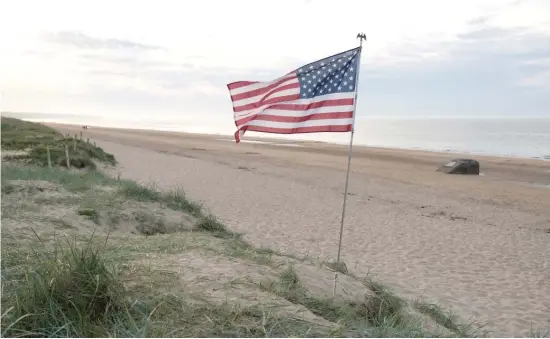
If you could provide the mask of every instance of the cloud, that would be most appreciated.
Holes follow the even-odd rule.
[[[516,29],[512,30],[510,29],[505,29],[497,27],[482,27],[474,30],[459,34],[458,37],[460,39],[470,41],[477,41],[498,40],[502,40],[510,36],[518,35],[526,31],[521,29]]]
[[[550,95],[550,49],[546,56],[535,56],[537,57],[527,59],[521,63],[519,67],[522,69],[523,77],[519,82],[520,86],[532,88],[537,89],[542,89],[547,91],[547,95]]]
[[[51,10],[54,5],[37,3],[31,13],[23,0],[10,2],[5,21],[0,23],[0,84],[11,110],[31,105],[86,112],[147,112],[179,116],[196,112],[209,112],[208,117],[231,117],[226,84],[238,80],[268,81],[311,61],[349,48],[357,43],[354,38],[358,31],[365,31],[368,37],[362,58],[359,111],[386,115],[513,114],[524,107],[537,114],[547,108],[549,103],[544,92],[549,89],[550,39],[549,5],[537,0],[508,1],[498,0],[461,1],[419,0],[414,2],[393,0],[371,2],[344,0],[336,6],[329,0],[301,1],[281,0],[283,4],[270,9],[270,16],[251,16],[244,12],[226,14],[237,6],[256,12],[265,11],[265,5],[246,0],[225,3],[208,0],[196,3],[193,12],[185,11],[181,2],[165,0],[160,7],[137,2],[132,9],[133,13],[121,26],[120,17],[127,12],[127,5],[100,0],[78,4],[62,0],[51,0],[72,14],[62,15]],[[284,5],[293,6],[299,20],[287,20],[289,13]],[[12,18],[27,16],[27,25]]]
[[[468,24],[471,25],[477,26],[478,25],[483,25],[487,23],[490,18],[489,16],[480,16],[482,17],[477,17],[468,21]]]
[[[548,90],[546,94],[550,95],[550,70],[545,70],[547,71],[539,72],[540,73],[525,78],[521,80],[519,84],[523,86],[529,87],[533,87],[544,88]]]
[[[98,50],[96,49],[113,50],[121,50],[128,49],[136,51],[143,50],[161,50],[165,48],[153,45],[149,45],[127,40],[115,39],[107,39],[95,38],[80,32],[74,31],[61,31],[45,34],[44,40],[54,43],[75,47],[76,48]]]

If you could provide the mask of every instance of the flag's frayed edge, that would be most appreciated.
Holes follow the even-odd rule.
[[[240,129],[236,132],[235,132],[234,136],[235,136],[236,143],[239,143],[241,139],[244,135],[244,131],[245,131],[244,129]]]

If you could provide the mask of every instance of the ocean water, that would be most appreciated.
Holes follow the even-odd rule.
[[[505,156],[550,160],[550,118],[379,118],[358,118],[355,127],[354,144],[381,147],[424,150],[430,151],[451,152]],[[224,135],[232,135],[235,127],[230,118],[221,123],[193,123],[187,120],[167,119],[151,119],[147,120],[117,119],[101,117],[54,114],[14,113],[2,113],[2,115],[12,116],[27,120],[79,124],[95,126],[163,130]],[[244,137],[264,137],[285,139],[322,141],[343,144],[349,143],[349,133],[327,133],[284,135],[248,133]]]
[[[385,147],[415,149],[451,152],[463,152],[467,153],[519,157],[538,158],[550,160],[550,118],[510,119],[472,119],[376,119],[356,124],[356,137],[358,143]]]

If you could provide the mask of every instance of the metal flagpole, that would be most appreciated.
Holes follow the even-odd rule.
[[[366,40],[366,35],[363,33],[358,33],[357,37],[360,41],[359,57],[357,65],[357,73],[355,85],[355,97],[353,111],[354,112],[353,117],[349,148],[348,153],[348,161],[346,177],[345,186],[343,205],[342,210],[340,230],[337,257],[336,263],[338,264],[340,261],[341,249],[345,216],[346,205],[347,199],[349,178],[351,161],[355,122],[357,98],[358,96],[358,87],[360,72],[360,67],[362,48],[363,40]],[[336,271],[335,273],[333,291],[333,298],[336,293],[336,285],[338,272]]]

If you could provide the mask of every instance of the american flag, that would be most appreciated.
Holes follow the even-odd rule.
[[[275,80],[268,82],[242,81],[234,82],[227,85],[231,96],[236,127],[235,137],[237,144],[245,131],[252,131],[281,134],[309,133],[322,132],[349,132],[353,129],[354,107],[357,78],[357,70],[360,57],[361,46],[305,65]]]

